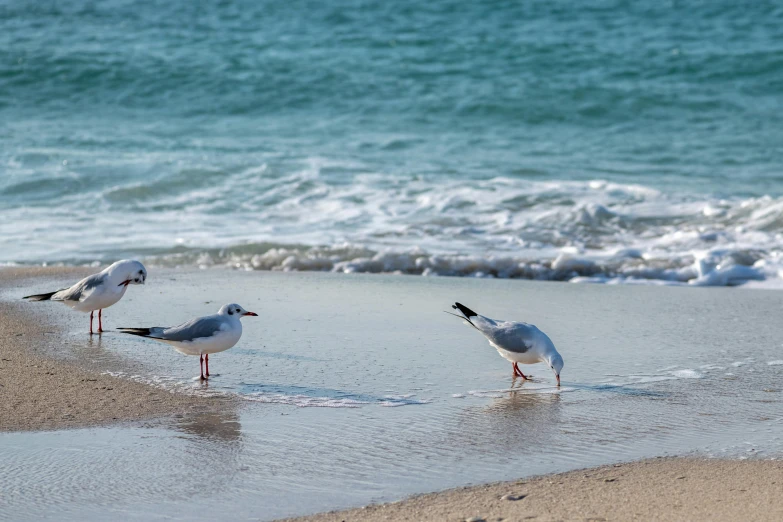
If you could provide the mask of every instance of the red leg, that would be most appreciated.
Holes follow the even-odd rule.
[[[207,355],[206,353],[205,358],[206,374],[204,374],[208,377],[210,376],[208,364],[208,353]]]
[[[515,376],[519,376],[526,380],[529,380],[529,378],[523,374],[523,372],[519,369],[518,365],[519,364],[515,362],[513,365],[514,369],[514,372]]]
[[[93,333],[93,327],[92,329],[93,321],[93,317],[94,311],[91,311],[90,316],[90,335],[94,334]]]
[[[99,309],[98,320],[99,318],[99,325],[98,332],[101,333],[103,332],[102,325],[102,309]]]
[[[200,369],[201,377],[200,375],[201,380],[206,380],[203,370],[203,355],[200,354]]]

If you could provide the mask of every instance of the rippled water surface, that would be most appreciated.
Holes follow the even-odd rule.
[[[783,10],[778,2],[636,2],[593,0],[579,3],[434,0],[385,3],[355,0],[305,4],[241,0],[195,5],[185,2],[107,0],[99,2],[10,2],[0,8],[0,263],[88,262],[140,255],[162,265],[240,264],[259,269],[495,276],[534,279],[734,285],[752,281],[783,285],[783,96]]]
[[[744,290],[572,285],[470,279],[318,274],[286,274],[204,270],[155,272],[144,287],[133,287],[122,302],[106,311],[104,322],[109,327],[172,323],[216,310],[223,302],[235,301],[261,316],[244,320],[244,334],[237,347],[212,357],[211,370],[218,374],[205,385],[192,379],[198,374],[198,359],[181,355],[163,345],[110,332],[90,341],[86,335],[86,315],[62,311],[66,342],[55,353],[84,365],[188,393],[232,393],[243,398],[239,407],[215,415],[194,413],[141,425],[29,434],[0,434],[2,461],[0,513],[15,519],[78,515],[97,520],[111,515],[139,519],[272,518],[398,498],[408,494],[649,456],[691,453],[738,457],[783,455],[782,399],[783,345],[779,320],[781,293]],[[442,311],[457,299],[492,317],[529,320],[548,333],[564,356],[563,387],[558,391],[546,366],[530,367],[534,382],[513,381],[511,367],[476,332]],[[30,303],[28,307],[57,307],[57,303]]]

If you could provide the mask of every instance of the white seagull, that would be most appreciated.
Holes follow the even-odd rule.
[[[514,377],[519,376],[525,379],[530,379],[519,370],[518,364],[535,364],[541,362],[546,363],[554,373],[557,380],[557,385],[560,386],[560,373],[564,365],[563,359],[548,336],[535,326],[524,322],[495,320],[480,315],[458,302],[451,307],[461,312],[463,318],[473,327],[482,333],[501,356],[513,363]]]
[[[90,312],[90,334],[93,335],[93,315],[95,310],[99,311],[98,317],[99,321],[98,333],[103,332],[102,325],[102,309],[110,307],[119,301],[123,296],[129,284],[144,284],[148,273],[145,268],[139,261],[131,260],[122,260],[116,262],[100,272],[87,277],[68,288],[52,292],[27,296],[23,298],[33,301],[61,301],[76,311]]]
[[[235,304],[228,304],[221,307],[216,314],[194,319],[178,326],[170,327],[130,328],[118,328],[123,333],[140,336],[169,344],[178,352],[188,355],[198,355],[200,360],[201,381],[209,377],[208,355],[224,351],[234,346],[239,340],[242,334],[242,326],[240,318],[246,316],[258,316],[253,312],[249,312],[239,305]],[[203,366],[206,361],[206,375]]]

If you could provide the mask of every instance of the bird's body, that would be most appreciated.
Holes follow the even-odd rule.
[[[198,318],[174,327],[126,328],[119,328],[121,332],[151,339],[171,345],[175,350],[186,355],[200,356],[200,360],[206,356],[207,365],[206,376],[209,377],[208,360],[208,355],[224,351],[234,346],[242,336],[242,326],[240,318],[244,316],[256,316],[257,314],[245,311],[241,306],[234,304],[224,305],[216,314]],[[201,378],[206,379],[202,368]]]
[[[52,292],[27,296],[23,298],[33,301],[56,301],[64,303],[72,309],[83,312],[90,312],[90,333],[92,334],[93,311],[99,310],[99,333],[103,331],[102,326],[102,309],[110,307],[120,301],[130,284],[144,284],[147,276],[146,270],[140,262],[132,260],[123,260],[115,263],[98,273],[88,276],[70,287]]]
[[[460,303],[454,303],[453,308],[459,310],[466,321],[486,337],[490,345],[494,347],[502,357],[512,362],[515,376],[527,377],[518,369],[518,364],[534,364],[542,362],[547,363],[555,373],[559,385],[560,379],[559,375],[563,365],[562,358],[549,337],[534,325],[519,321],[500,321],[479,315]]]

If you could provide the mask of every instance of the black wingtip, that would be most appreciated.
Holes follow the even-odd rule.
[[[150,335],[152,329],[148,328],[116,328],[122,333],[146,337]]]
[[[475,316],[479,315],[478,314],[467,307],[458,302],[456,302],[453,306],[454,309],[458,309],[468,318]]]
[[[51,300],[51,297],[59,291],[55,291],[49,293],[29,295],[30,296],[24,296],[22,299],[33,301],[42,301]]]

